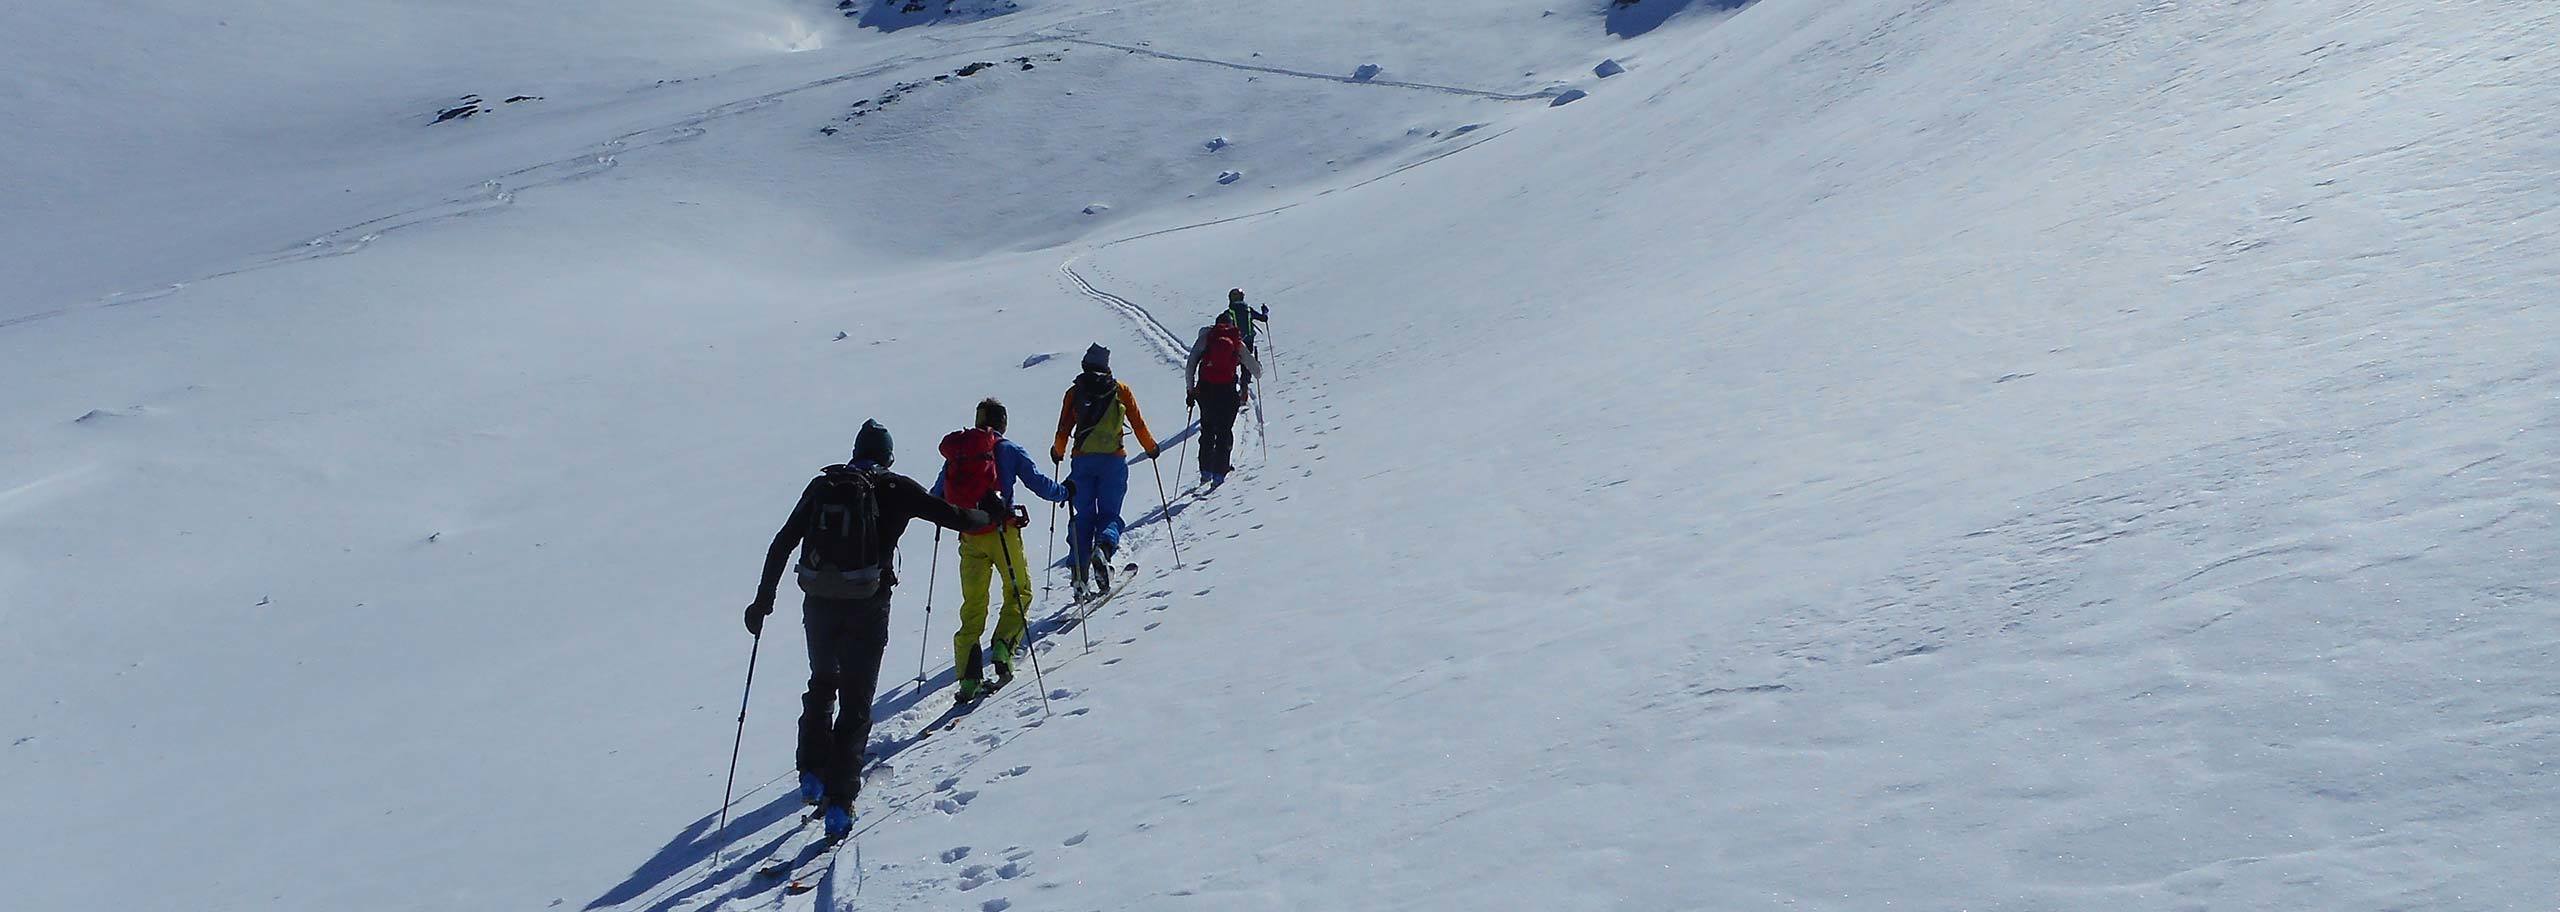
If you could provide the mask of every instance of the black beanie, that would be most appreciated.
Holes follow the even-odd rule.
[[[893,443],[889,430],[875,420],[867,420],[858,433],[852,455],[853,460],[857,462],[867,461],[886,468],[893,462]]]
[[[1090,346],[1084,355],[1081,365],[1088,370],[1100,373],[1109,373],[1109,364],[1110,350],[1098,343]]]

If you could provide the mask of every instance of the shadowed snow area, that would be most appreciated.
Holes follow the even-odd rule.
[[[2524,1],[2425,5],[1885,0],[986,2],[244,3],[0,7],[0,160],[17,179],[0,190],[0,554],[0,874],[13,909],[133,905],[210,910],[1810,909],[2534,910],[2560,893],[2555,691],[2560,261],[2558,8]],[[761,646],[728,828],[718,806],[750,647],[738,617],[797,489],[875,417],[897,434],[900,472],[932,479],[936,440],[996,395],[1035,452],[1084,346],[1103,343],[1171,451],[1132,467],[1125,593],[1083,618],[1053,571],[1030,615],[1039,666],[946,733],[922,734],[952,698],[956,559],[924,528],[907,534],[855,840],[829,851],[791,793],[792,736],[805,669],[795,603],[782,606]],[[1213,492],[1192,484],[1178,356],[1234,286],[1271,311],[1259,408],[1239,423],[1238,474]],[[1047,564],[1052,521],[1035,503],[1029,549]]]

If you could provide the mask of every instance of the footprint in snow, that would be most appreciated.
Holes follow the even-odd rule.
[[[1152,622],[1145,625],[1142,629],[1146,631],[1151,631],[1161,626],[1161,622]]]
[[[956,863],[969,856],[972,850],[971,846],[962,845],[945,850],[939,856],[942,862],[947,864]]]
[[[1070,847],[1078,846],[1082,844],[1088,839],[1090,835],[1089,831],[1078,833],[1063,840],[1062,845]]]
[[[985,885],[990,880],[987,876],[991,870],[989,866],[981,864],[971,865],[963,869],[957,885],[959,890],[963,892],[971,891]]]
[[[958,791],[950,797],[938,801],[935,806],[945,814],[957,814],[975,799],[979,793],[974,790]]]
[[[998,898],[987,901],[980,905],[981,912],[1005,912],[1012,907],[1007,899]]]

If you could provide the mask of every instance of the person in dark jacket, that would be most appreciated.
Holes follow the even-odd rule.
[[[834,839],[850,831],[852,802],[858,793],[880,663],[887,643],[895,548],[911,519],[921,519],[956,531],[987,526],[1004,507],[993,497],[976,509],[958,508],[929,493],[916,481],[887,471],[894,453],[888,430],[875,421],[867,421],[859,432],[850,462],[828,467],[808,485],[769,548],[756,596],[743,616],[749,633],[759,637],[773,605],[785,562],[796,548],[801,551],[800,580],[804,593],[803,620],[811,671],[798,729],[797,758],[803,801],[824,805],[826,832]]]
[[[1269,323],[1271,310],[1267,304],[1258,309],[1247,306],[1243,289],[1230,289],[1228,310],[1224,311],[1237,325],[1249,352],[1259,355],[1258,334],[1255,323]]]

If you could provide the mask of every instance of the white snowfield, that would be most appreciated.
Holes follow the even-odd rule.
[[[858,1],[138,0],[0,4],[0,705],[0,902],[10,910],[1957,910],[2545,910],[2560,908],[2560,315],[2560,3],[1934,0],[1121,0]],[[793,597],[762,644],[730,830],[715,827],[750,642],[739,625],[766,545],[804,481],[877,417],[897,434],[900,470],[930,479],[936,440],[993,394],[1037,452],[1085,344],[1108,344],[1160,437],[1183,429],[1176,351],[1233,286],[1272,308],[1265,435],[1245,420],[1236,479],[1203,496],[1174,458],[1132,470],[1132,589],[1076,630],[1060,585],[1033,609],[1044,686],[1026,674],[953,732],[912,740],[950,701],[958,586],[928,527],[909,531],[856,839],[824,855],[788,790],[803,657]]]

